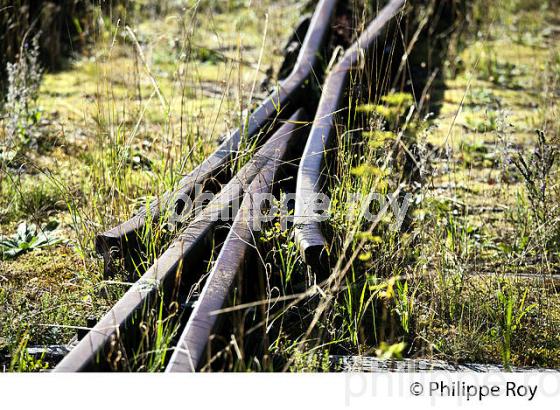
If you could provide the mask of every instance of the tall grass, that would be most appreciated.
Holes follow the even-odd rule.
[[[212,336],[203,370],[278,371],[332,370],[331,355],[376,355],[384,360],[417,357],[501,363],[508,366],[557,364],[559,319],[556,286],[548,279],[558,269],[557,142],[558,49],[552,50],[542,75],[530,84],[541,91],[537,109],[538,139],[512,144],[508,139],[521,138],[509,128],[502,104],[517,109],[508,93],[525,100],[528,71],[504,62],[502,40],[524,48],[533,40],[512,31],[517,17],[533,29],[538,39],[548,36],[536,30],[546,23],[536,12],[549,10],[550,4],[525,6],[519,2],[475,2],[467,14],[462,1],[442,11],[435,1],[409,7],[401,25],[379,39],[372,60],[352,75],[344,110],[336,114],[336,145],[326,153],[325,188],[331,198],[330,220],[324,226],[331,265],[325,274],[305,266],[293,238],[293,228],[276,219],[257,237],[256,256],[234,289],[221,331]],[[47,154],[25,147],[24,168],[2,167],[2,230],[10,230],[19,219],[59,219],[74,256],[75,284],[73,296],[64,307],[56,308],[57,296],[41,299],[41,306],[29,308],[50,325],[79,326],[86,311],[100,315],[156,260],[176,234],[157,220],[141,235],[145,250],[132,277],[123,270],[107,281],[93,246],[95,234],[119,223],[170,189],[214,149],[219,135],[243,125],[249,112],[267,92],[257,85],[275,82],[268,77],[283,57],[279,46],[306,6],[300,2],[218,2],[196,1],[179,10],[172,2],[115,8],[75,0],[73,43],[92,41],[92,46],[70,71],[80,75],[63,85],[80,97],[78,118],[69,109],[66,117],[53,121],[62,138]],[[106,360],[114,370],[162,371],[176,337],[220,248],[223,233],[217,234],[198,277],[186,278],[179,295],[160,295],[138,324],[139,344],[131,351],[116,343]],[[381,5],[355,1],[342,6],[330,50],[353,40]],[[20,329],[9,328],[13,369],[38,370],[44,365],[40,358],[26,357],[26,345],[42,340],[28,323]],[[403,205],[407,194],[414,201],[398,225],[390,204],[370,203],[372,191]],[[58,99],[51,89],[65,74],[46,73],[38,104]],[[19,287],[0,288],[0,300],[12,309],[28,296]],[[19,43],[34,18],[20,12],[27,25],[17,26],[6,44]],[[246,142],[231,167],[235,171],[251,157],[256,145]],[[445,81],[463,93],[450,114],[447,104],[455,96],[446,94]],[[491,207],[483,201],[496,185],[504,202]],[[278,183],[279,197],[293,190],[294,180],[287,177]],[[37,266],[21,268],[22,259],[6,266],[9,272],[38,271]],[[454,141],[457,126],[477,141]],[[35,190],[30,169],[38,170],[44,188]],[[5,25],[15,21],[12,14],[3,16]],[[60,319],[69,311],[80,312],[70,319]],[[365,215],[382,211],[372,223]],[[465,32],[465,21],[477,23]],[[52,115],[54,110],[46,106],[44,116]],[[68,55],[61,44],[59,56]],[[29,261],[39,256],[29,251]]]
[[[57,312],[56,301],[62,291],[81,306],[64,320],[48,320],[54,329],[60,325],[59,339],[62,343],[70,339],[73,326],[84,326],[84,310],[97,317],[119,298],[127,288],[161,253],[176,232],[168,232],[165,223],[157,223],[143,234],[146,250],[132,278],[121,271],[107,281],[103,276],[102,264],[94,250],[94,235],[130,217],[141,207],[175,187],[178,180],[207,157],[217,144],[220,135],[238,127],[251,109],[266,95],[259,85],[281,60],[286,33],[296,22],[301,4],[292,1],[287,9],[283,3],[264,1],[249,6],[244,2],[213,3],[189,2],[183,9],[170,2],[159,2],[157,7],[142,1],[129,6],[128,2],[92,2],[75,0],[66,4],[41,2],[43,7],[31,8],[24,1],[0,7],[7,28],[3,38],[6,43],[6,58],[16,58],[19,52],[11,44],[22,45],[22,36],[27,30],[32,39],[40,26],[48,29],[37,36],[40,64],[47,69],[36,101],[47,124],[38,130],[42,135],[58,135],[47,151],[24,147],[19,169],[12,164],[3,168],[0,179],[2,232],[10,233],[17,221],[32,219],[39,223],[52,218],[61,222],[61,232],[72,253],[68,268],[74,270],[77,284],[69,291],[69,282],[57,279],[45,266],[35,266],[41,256],[34,252],[2,266],[10,280],[3,295],[9,305],[26,296],[27,288],[11,278],[22,270],[31,275],[44,275],[44,280],[57,284],[50,291],[52,297],[45,305],[29,304],[29,310]],[[150,329],[139,351],[129,352],[129,369],[150,370],[162,369],[174,327],[169,306],[163,306],[152,320],[146,319]],[[30,335],[29,344],[42,343],[33,318],[42,316],[26,315],[18,335],[9,325],[2,330],[7,333],[0,347],[15,351],[22,335]],[[61,62],[78,50],[83,52],[66,65]],[[50,251],[52,258],[67,251],[60,246]],[[2,120],[1,137],[5,136],[6,120],[15,118],[8,116]],[[19,309],[2,312],[14,319]],[[28,31],[36,16],[32,13],[40,13],[39,21]],[[44,49],[44,44],[52,45],[53,50]],[[39,179],[44,186],[37,190]],[[246,159],[252,148],[247,147]]]

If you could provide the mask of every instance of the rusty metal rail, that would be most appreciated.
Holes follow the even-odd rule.
[[[255,237],[255,230],[261,226],[258,216],[263,205],[259,200],[259,194],[271,193],[279,169],[286,163],[276,158],[271,158],[252,182],[244,196],[243,201],[214,266],[207,279],[197,304],[192,313],[178,342],[174,352],[166,369],[167,372],[195,371],[199,365],[211,333],[216,330],[217,321],[218,317],[215,312],[222,308],[226,302],[236,277],[243,273],[248,255],[256,248]],[[292,127],[286,132],[297,134],[299,139],[306,139],[308,131],[306,126],[299,126],[298,128]],[[305,117],[304,111],[300,108],[293,117],[294,121],[302,121]],[[293,136],[284,134],[285,139]]]
[[[305,97],[312,83],[320,81],[322,69],[320,70],[322,50],[329,34],[330,23],[335,11],[336,0],[321,0],[312,18],[295,65],[291,73],[263,103],[249,116],[245,124],[227,137],[214,153],[180,181],[178,188],[174,191],[165,193],[160,200],[155,200],[151,203],[149,211],[145,208],[132,218],[96,237],[96,250],[104,257],[106,274],[111,268],[111,261],[116,258],[134,259],[135,254],[141,247],[140,237],[145,230],[148,221],[158,221],[168,213],[180,208],[179,199],[192,195],[197,184],[204,184],[214,178],[227,180],[231,177],[227,166],[235,157],[242,141],[251,141],[255,139],[265,140],[277,128],[279,121],[288,119],[301,104],[310,112],[314,112],[313,99]],[[133,266],[133,262],[124,265]]]
[[[166,306],[172,301],[178,301],[180,331],[172,354],[166,365],[166,372],[195,371],[201,366],[210,335],[219,330],[220,318],[215,313],[226,305],[236,278],[246,274],[246,264],[256,245],[254,228],[255,216],[260,211],[261,203],[253,201],[255,194],[272,193],[280,171],[289,161],[300,162],[297,171],[293,165],[289,173],[293,177],[297,174],[295,221],[297,241],[307,263],[318,266],[325,247],[325,239],[310,210],[305,206],[313,195],[321,191],[321,172],[324,165],[324,155],[334,132],[334,113],[340,110],[350,71],[358,69],[360,59],[403,5],[404,0],[393,0],[382,10],[329,74],[320,97],[313,98],[313,85],[322,79],[321,55],[329,37],[331,23],[336,11],[336,0],[320,0],[312,18],[293,71],[249,118],[244,126],[229,136],[212,155],[182,180],[176,190],[165,194],[162,199],[129,220],[97,237],[96,246],[105,259],[107,269],[115,257],[134,258],[134,253],[141,250],[141,234],[147,229],[148,221],[158,221],[166,215],[167,207],[177,207],[181,198],[192,197],[195,186],[216,178],[223,180],[225,184],[216,195],[185,228],[156,261],[62,361],[54,370],[58,372],[126,370],[126,352],[138,350],[145,315],[158,303]],[[231,175],[229,164],[237,155],[244,138],[258,142],[256,153],[235,175]],[[219,228],[230,227],[210,272],[205,271],[204,260]],[[202,291],[192,311],[185,307],[188,296],[184,291],[187,283],[202,283]],[[243,198],[239,211],[233,205],[239,198]],[[310,131],[307,120],[315,117]]]
[[[314,209],[314,201],[323,190],[322,170],[324,169],[326,154],[331,146],[333,137],[335,133],[335,116],[343,111],[344,99],[351,72],[360,70],[364,56],[371,52],[376,40],[405,3],[405,0],[392,0],[377,16],[369,25],[356,42],[345,53],[343,57],[327,76],[310,134],[303,154],[298,172],[297,181],[295,215],[294,219],[296,240],[300,249],[305,262],[318,269],[325,269],[327,265],[327,242],[323,234],[320,223]]]
[[[55,370],[62,371],[81,371],[102,368],[106,365],[96,360],[108,353],[112,344],[123,334],[134,332],[148,306],[160,297],[169,299],[179,286],[183,276],[190,275],[197,271],[196,267],[207,248],[211,245],[211,238],[219,223],[224,223],[224,216],[236,211],[231,205],[237,198],[241,198],[254,179],[259,175],[268,173],[267,167],[284,160],[292,145],[296,142],[297,130],[302,127],[298,123],[305,119],[303,110],[298,110],[259,150],[254,156],[201,212],[187,228],[169,247],[72,351],[61,362]]]

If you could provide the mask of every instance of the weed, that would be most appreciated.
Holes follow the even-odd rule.
[[[2,116],[7,119],[5,125],[5,139],[0,147],[4,159],[9,159],[20,153],[23,148],[30,146],[37,146],[39,136],[37,128],[41,118],[41,111],[37,104],[38,94],[43,71],[39,62],[39,51],[38,34],[28,43],[24,43],[16,62],[7,64],[8,84],[8,90],[6,100],[3,106]]]
[[[498,107],[501,101],[491,90],[483,88],[476,88],[469,93],[466,97],[465,105],[477,107],[478,106],[485,106]]]
[[[511,364],[511,351],[512,339],[515,333],[521,325],[523,317],[526,315],[538,305],[534,303],[526,306],[527,292],[527,288],[523,293],[519,300],[512,294],[512,289],[506,285],[500,287],[497,292],[497,296],[499,308],[498,327],[498,332],[501,342],[501,346],[502,362],[504,366],[509,368]]]
[[[28,225],[27,223],[23,222],[18,226],[17,231],[14,235],[6,237],[0,237],[0,249],[2,258],[14,258],[24,253],[37,249],[56,245],[62,241],[54,232],[59,223],[54,221],[39,229],[33,224]]]
[[[44,353],[40,358],[36,358],[28,353],[27,348],[28,343],[29,339],[29,335],[25,334],[20,340],[19,344],[13,353],[13,356],[9,367],[9,371],[26,372],[36,372],[48,369],[49,366],[48,363],[44,362]]]
[[[0,222],[9,223],[24,219],[30,220],[37,223],[47,220],[58,212],[65,210],[65,206],[64,197],[54,184],[47,177],[40,175],[13,175],[7,170],[0,186],[2,189],[2,196],[0,199]]]
[[[408,281],[404,281],[404,284],[400,281],[396,281],[395,300],[395,310],[397,314],[400,319],[401,326],[406,334],[410,334],[411,330],[411,325],[410,321],[413,313],[414,307],[414,291],[410,292],[409,289]]]
[[[376,350],[376,356],[381,359],[386,360],[394,359],[398,360],[402,359],[406,347],[406,343],[402,342],[397,343],[393,344],[389,344],[383,341]]]
[[[468,57],[472,60],[468,63],[474,68],[479,79],[487,81],[502,87],[513,89],[518,89],[523,88],[521,83],[518,78],[525,73],[525,68],[509,61],[505,61],[499,58],[492,42],[487,40],[475,43],[475,53]]]
[[[537,133],[537,143],[534,151],[527,160],[521,153],[511,159],[513,163],[523,178],[533,213],[537,220],[543,222],[551,216],[550,212],[553,208],[548,202],[548,194],[547,190],[549,186],[551,177],[551,172],[557,158],[558,152],[557,146],[548,143],[544,132],[540,130]]]
[[[475,132],[483,133],[486,132],[491,132],[496,130],[498,126],[498,115],[493,111],[487,111],[483,115],[467,114],[465,118],[466,124],[468,128]]]
[[[330,369],[329,355],[376,355],[383,359],[399,359],[409,356],[463,361],[500,362],[507,366],[529,364],[557,366],[560,349],[558,295],[554,287],[538,279],[558,269],[556,159],[554,102],[536,101],[527,84],[542,86],[542,97],[555,95],[558,61],[543,69],[542,78],[550,83],[528,82],[529,64],[545,65],[540,54],[510,43],[548,41],[546,34],[533,30],[544,26],[536,2],[473,2],[479,25],[470,33],[462,58],[475,73],[472,78],[445,70],[449,61],[441,63],[447,77],[421,90],[412,60],[396,58],[407,73],[392,84],[386,73],[354,74],[348,92],[348,108],[336,114],[336,148],[328,153],[325,183],[331,198],[331,220],[322,226],[329,241],[327,273],[306,267],[294,242],[292,228],[277,220],[266,229],[255,247],[263,269],[256,269],[258,307],[238,311],[227,321],[229,334],[211,336],[226,346],[203,367],[212,371],[215,357],[223,358],[229,371],[267,370],[313,371]],[[200,2],[184,11],[184,17],[126,19],[139,38],[131,47],[130,31],[97,8],[94,15],[103,22],[90,57],[78,60],[67,72],[45,74],[41,93],[28,67],[38,64],[32,41],[12,70],[13,93],[8,99],[19,115],[4,117],[4,134],[11,147],[2,149],[1,232],[12,232],[15,221],[58,219],[76,247],[57,246],[46,252],[26,252],[59,241],[53,230],[42,236],[40,230],[28,224],[12,236],[2,237],[0,305],[1,347],[11,351],[12,370],[42,370],[44,362],[25,356],[28,343],[67,341],[86,316],[104,314],[127,288],[102,280],[102,264],[94,254],[93,235],[126,219],[171,188],[215,148],[217,134],[226,133],[249,120],[247,114],[264,95],[252,94],[263,72],[275,67],[281,55],[276,48],[288,22],[299,18],[300,7],[269,7],[270,2]],[[121,350],[118,344],[107,358],[117,370],[162,371],[182,322],[179,307],[160,298],[135,324],[142,340],[134,351]],[[382,205],[365,201],[370,193],[413,193],[415,208],[398,232],[391,229],[391,214],[385,213],[372,225],[363,214],[380,212]],[[133,274],[141,274],[176,235],[148,214],[149,225],[139,238],[145,249]],[[524,136],[513,127],[504,132],[502,114],[513,110],[513,123],[535,107],[535,127],[542,117],[548,121],[531,157]],[[49,114],[63,126],[63,144],[50,152],[31,152],[41,141],[40,124]],[[520,152],[500,175],[493,143],[496,136],[517,139],[503,150],[514,148]],[[238,157],[229,165],[234,171],[251,157],[256,146],[243,139]],[[415,112],[424,100],[441,105],[440,116],[419,117]],[[203,282],[199,282],[181,306],[187,315]],[[454,128],[460,109],[449,101],[468,106],[463,127]],[[392,54],[402,36],[384,43],[382,51]],[[519,38],[518,20],[536,38]],[[14,173],[17,156],[27,157],[16,177]],[[220,248],[212,244],[206,272]],[[29,172],[46,168],[48,178],[37,178]],[[532,277],[524,281],[504,280],[519,273]],[[247,295],[235,288],[234,305]],[[264,11],[269,11],[270,26],[265,36]],[[361,23],[371,8],[352,17]],[[172,4],[160,7],[179,15]],[[252,325],[263,316],[263,324]]]
[[[276,266],[280,269],[278,272],[281,278],[282,288],[285,292],[295,273],[302,273],[302,262],[295,243],[292,238],[292,231],[287,229],[282,229],[282,223],[276,222],[269,228],[264,230],[263,234],[261,235],[260,240],[263,244],[267,244],[270,248],[270,255],[268,255]]]
[[[179,329],[179,321],[176,314],[177,308],[176,302],[172,302],[170,308],[166,310],[162,298],[157,309],[150,310],[143,318],[139,326],[141,333],[141,340],[138,347],[127,365],[131,369],[139,371],[156,372],[164,370],[167,358],[171,355],[173,347],[172,343],[176,337]]]
[[[383,119],[391,129],[395,129],[414,102],[413,97],[408,93],[399,92],[387,94],[381,97],[382,104],[371,104],[371,103],[359,105],[357,106],[356,111],[359,113],[373,114]]]

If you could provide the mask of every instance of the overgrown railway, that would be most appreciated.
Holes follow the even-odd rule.
[[[128,221],[97,236],[96,249],[105,259],[105,274],[110,275],[120,261],[131,276],[142,275],[136,282],[55,368],[55,372],[129,370],[131,355],[146,343],[148,321],[145,316],[155,313],[160,325],[167,315],[176,318],[177,334],[171,342],[173,353],[164,359],[167,372],[196,371],[205,363],[210,336],[219,333],[224,324],[217,312],[231,303],[232,295],[240,282],[259,281],[254,272],[257,246],[256,217],[266,213],[268,202],[254,200],[258,194],[276,193],[278,182],[288,179],[296,181],[295,214],[296,241],[305,261],[313,272],[325,271],[329,265],[325,234],[312,206],[316,194],[323,192],[327,153],[334,147],[335,117],[346,110],[345,101],[351,77],[371,66],[374,53],[384,53],[383,34],[402,17],[405,0],[391,0],[340,57],[340,47],[332,54],[333,23],[337,18],[337,0],[321,0],[316,7],[300,46],[298,58],[291,72],[259,107],[248,116],[242,127],[226,137],[214,153],[180,181],[178,188],[152,203]],[[158,225],[169,222],[171,216],[179,234],[150,267],[144,267],[141,256],[146,252],[144,240]],[[201,289],[197,301],[186,303],[194,283]],[[216,194],[207,204],[202,199],[207,192]],[[206,261],[212,257],[211,269]],[[250,158],[243,154],[254,151]]]

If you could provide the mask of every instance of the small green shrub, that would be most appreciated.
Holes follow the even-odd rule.
[[[52,246],[61,242],[61,240],[54,232],[59,223],[53,221],[46,225],[42,229],[38,229],[34,223],[29,225],[23,221],[18,227],[16,233],[10,236],[0,236],[0,254],[3,259],[7,259],[14,258],[23,253],[45,247]]]
[[[37,145],[38,137],[37,126],[41,118],[41,111],[37,104],[38,94],[43,70],[39,62],[39,49],[38,36],[35,36],[29,44],[25,44],[19,57],[15,62],[7,64],[8,90],[4,106],[1,113],[3,118],[4,137],[0,145],[0,154],[4,160],[12,159],[27,147]]]

